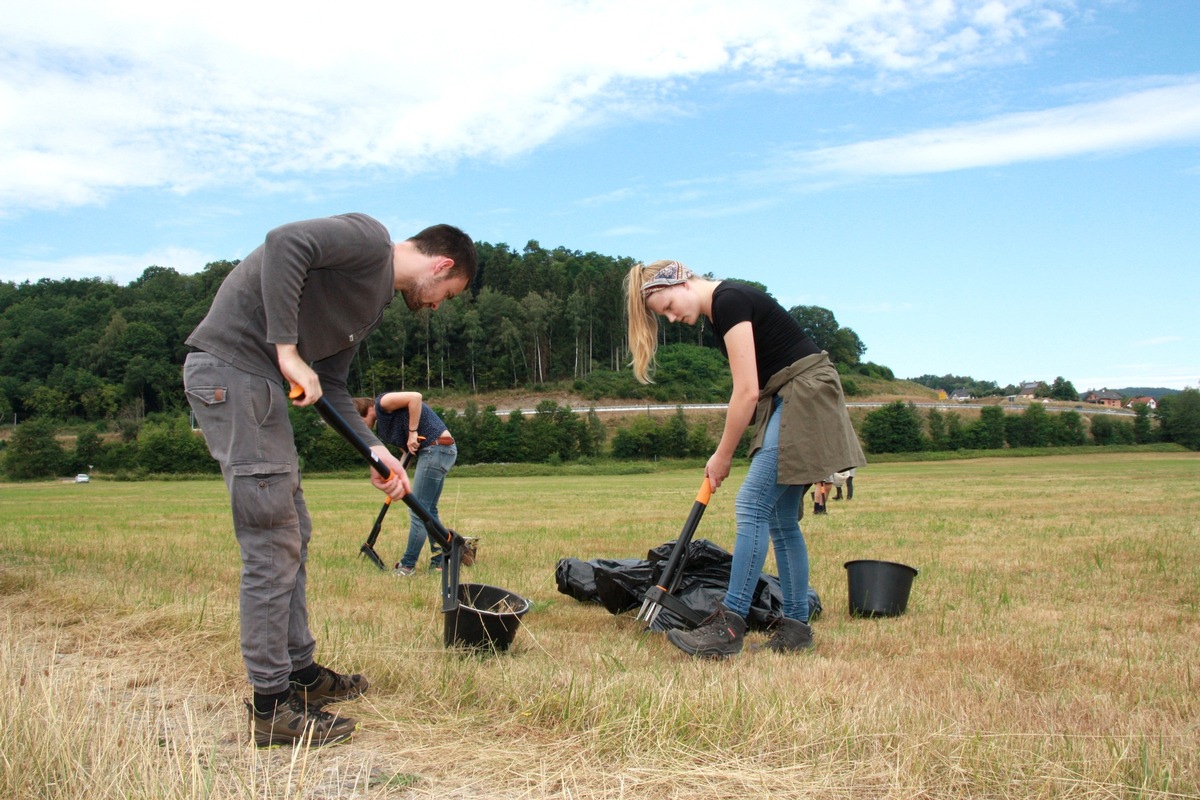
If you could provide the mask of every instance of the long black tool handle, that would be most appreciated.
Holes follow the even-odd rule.
[[[319,414],[368,461],[384,480],[388,480],[392,475],[391,469],[384,464],[377,454],[370,449],[358,434],[323,396],[314,405]]]
[[[677,572],[681,579],[682,571],[678,568],[685,557],[688,545],[698,526],[711,496],[711,485],[705,476],[680,535],[669,557],[658,584],[659,588],[668,593],[678,588]]]
[[[450,611],[458,606],[458,570],[463,538],[447,530],[409,491],[402,498],[405,503],[425,524],[428,532],[447,551],[449,560],[443,568],[442,590],[443,600],[443,611]],[[386,481],[393,473],[349,425],[323,396],[314,405],[323,418],[365,458]],[[302,393],[293,388],[291,396],[295,397]]]
[[[385,481],[391,477],[392,472],[349,425],[323,396],[313,405],[323,418],[361,454],[381,476]],[[448,530],[413,497],[411,493],[406,493],[402,499],[425,524],[438,543],[448,550],[451,545],[452,537]]]
[[[373,547],[381,531],[381,525],[390,507],[391,499],[389,495],[385,500],[370,532],[366,542],[366,546]],[[401,464],[406,469],[411,459],[411,453],[406,450],[401,459]]]

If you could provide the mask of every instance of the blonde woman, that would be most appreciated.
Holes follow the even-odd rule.
[[[704,471],[715,491],[729,475],[734,451],[746,428],[754,421],[750,468],[736,498],[737,530],[727,594],[708,618],[692,631],[668,630],[669,641],[692,656],[713,658],[730,656],[742,651],[746,620],[770,543],[774,545],[785,613],[765,647],[776,652],[805,651],[813,646],[807,597],[809,566],[807,547],[797,521],[806,487],[837,471],[866,464],[848,416],[838,375],[830,359],[771,296],[747,284],[699,277],[676,260],[634,265],[625,281],[629,336],[634,374],[640,382],[651,383],[660,316],[673,323],[695,324],[702,316],[710,320],[732,373],[733,387],[720,440]]]

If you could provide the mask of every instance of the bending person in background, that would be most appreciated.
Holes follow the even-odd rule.
[[[722,353],[726,355],[734,383],[721,438],[704,471],[715,491],[729,474],[735,448],[752,419],[755,424],[749,471],[736,499],[736,535],[729,586],[723,602],[693,631],[671,630],[666,635],[676,647],[699,657],[725,657],[742,650],[747,617],[770,543],[774,545],[785,613],[765,647],[778,652],[805,650],[814,646],[808,607],[809,562],[806,544],[797,521],[806,486],[823,480],[832,472],[866,463],[848,415],[838,374],[828,357],[772,297],[747,284],[701,278],[676,261],[658,261],[649,265],[635,264],[625,280],[629,338],[635,375],[642,383],[650,383],[658,337],[658,317],[694,326],[703,316],[712,323]]]
[[[424,402],[419,392],[388,392],[380,395],[373,401],[369,398],[354,398],[356,409],[369,427],[373,427],[381,440],[412,453],[417,460],[412,480],[412,496],[438,521],[438,504],[447,474],[456,462],[458,451],[454,440],[443,420]],[[431,552],[430,571],[441,571],[445,554],[441,547],[429,534],[423,521],[410,509],[410,527],[407,547],[400,561],[395,567],[394,574],[407,577],[413,574],[425,542],[429,541]]]

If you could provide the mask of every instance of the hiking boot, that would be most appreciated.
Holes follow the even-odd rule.
[[[690,655],[705,658],[718,658],[731,656],[741,652],[747,624],[743,618],[719,603],[716,610],[696,628],[690,631],[675,629],[667,631],[667,638],[677,647]]]
[[[780,653],[797,652],[811,649],[814,645],[813,633],[810,625],[793,619],[783,618],[775,625],[772,635],[769,640],[760,646],[753,646],[752,650],[764,649]]]
[[[250,718],[253,742],[258,748],[292,744],[310,744],[314,747],[344,741],[353,734],[357,726],[356,720],[332,714],[305,704],[301,696],[294,691],[286,701],[279,704],[273,712],[261,713],[255,710],[252,703],[246,703]]]
[[[289,681],[294,695],[300,696],[303,702],[318,708],[330,703],[353,699],[365,693],[369,686],[368,682],[361,674],[342,675],[318,664],[319,674],[312,683],[304,684],[296,680]]]

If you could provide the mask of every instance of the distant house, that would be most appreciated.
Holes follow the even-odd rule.
[[[1107,390],[1091,390],[1084,394],[1081,399],[1084,402],[1101,405],[1107,407],[1120,408],[1122,404],[1122,399],[1120,394]]]
[[[953,391],[950,396],[950,399],[955,401],[962,402],[973,400],[974,396],[965,388],[960,388]]]
[[[1024,399],[1029,400],[1033,399],[1038,391],[1044,384],[1038,380],[1031,382],[1023,382],[1015,395],[1016,399]]]
[[[1137,405],[1144,405],[1150,410],[1154,410],[1158,407],[1155,398],[1148,396],[1134,397],[1125,403],[1125,407],[1131,409]]]

